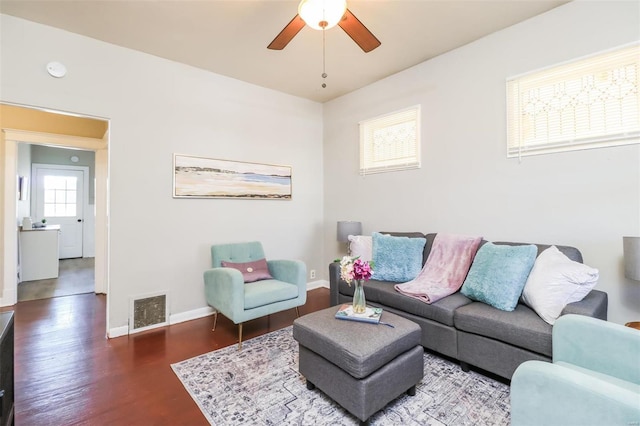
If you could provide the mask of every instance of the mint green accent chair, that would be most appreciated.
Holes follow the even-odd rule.
[[[511,426],[561,425],[565,426],[606,425],[640,425],[640,331],[617,324],[590,317],[578,315],[563,315],[555,322],[552,333],[552,363],[537,361],[526,361],[516,369],[511,382]]]
[[[261,242],[224,244],[211,246],[212,268],[204,272],[205,295],[208,304],[215,309],[213,331],[216,326],[218,313],[222,314],[239,326],[238,330],[239,350],[242,346],[242,326],[244,322],[289,309],[295,308],[299,317],[298,307],[306,303],[306,265],[300,260],[267,260],[269,272],[273,279],[263,280],[245,284],[241,272],[235,269],[221,266],[222,261],[238,263],[250,262],[265,258],[264,251]]]

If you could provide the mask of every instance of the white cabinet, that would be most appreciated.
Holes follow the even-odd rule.
[[[20,247],[21,281],[28,281],[52,278],[57,278],[59,274],[59,237],[60,227],[57,225],[29,230],[20,230]]]

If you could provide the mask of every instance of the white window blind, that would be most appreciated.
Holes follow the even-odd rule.
[[[640,143],[640,45],[620,49],[507,80],[507,99],[508,127],[507,131],[508,157],[515,157],[562,151]]]
[[[359,122],[360,132],[360,174],[365,175],[375,173],[420,168],[420,163],[420,105],[379,117]]]

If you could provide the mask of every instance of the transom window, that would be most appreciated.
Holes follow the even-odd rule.
[[[77,182],[77,177],[57,176],[44,176],[44,215],[48,217],[71,217],[76,216]]]
[[[640,143],[640,45],[620,49],[511,79],[507,81],[508,140],[508,157],[591,148]]]
[[[360,175],[384,172],[420,168],[420,105],[373,119],[363,121],[359,123],[360,131]]]

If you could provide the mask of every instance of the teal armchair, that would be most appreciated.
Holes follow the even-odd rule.
[[[247,321],[285,310],[295,308],[298,315],[298,307],[306,303],[306,265],[300,260],[271,260],[267,261],[269,273],[273,279],[269,279],[246,283],[240,270],[229,267],[222,267],[222,262],[244,263],[257,261],[266,257],[260,242],[240,243],[215,245],[211,246],[212,268],[204,272],[204,284],[207,303],[215,309],[213,331],[216,326],[218,313],[222,314],[239,326],[238,330],[239,350],[242,346],[242,324]]]
[[[516,369],[511,382],[511,426],[569,425],[640,425],[640,331],[594,318],[577,315],[564,315],[557,320],[552,330],[552,363],[537,361],[527,361]]]

